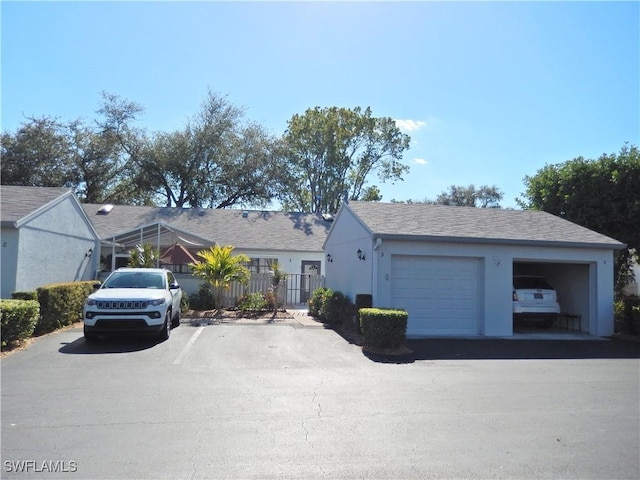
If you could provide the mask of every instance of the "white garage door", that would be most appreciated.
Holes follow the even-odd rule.
[[[407,330],[407,335],[477,335],[479,331],[481,280],[480,282],[481,264],[480,259],[473,258],[413,256],[393,255],[391,263],[391,295],[393,307],[408,310],[409,320]]]

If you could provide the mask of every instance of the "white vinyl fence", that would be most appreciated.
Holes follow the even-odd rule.
[[[321,275],[309,274],[287,274],[286,279],[281,282],[278,289],[278,300],[288,306],[303,304],[307,303],[312,293],[318,288],[325,286],[325,277]],[[244,286],[237,282],[233,283],[223,296],[222,302],[224,306],[235,306],[236,300],[243,295],[256,292],[266,293],[272,288],[271,273],[261,273],[252,275],[249,284]],[[190,295],[198,291],[203,280],[186,273],[176,273],[174,274],[184,293]],[[100,274],[99,280],[104,281],[109,274],[105,272]]]

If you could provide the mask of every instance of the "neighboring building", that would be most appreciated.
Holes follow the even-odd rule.
[[[13,291],[31,291],[42,285],[69,281],[90,280],[95,278],[96,271],[93,259],[99,245],[97,234],[78,201],[70,189],[62,188],[7,186],[3,185],[0,189],[0,217],[1,229],[0,240],[1,298],[10,298]]]
[[[102,242],[99,260],[101,270],[109,271],[127,263],[130,250],[144,243],[151,243],[161,254],[161,265],[174,271],[184,289],[189,293],[196,291],[202,281],[191,276],[188,264],[197,259],[197,252],[215,245],[232,245],[235,253],[242,253],[251,258],[249,269],[254,273],[268,273],[272,262],[277,261],[281,267],[290,277],[288,281],[290,289],[287,299],[288,303],[306,302],[314,289],[321,285],[325,266],[323,247],[331,222],[316,214],[291,213],[268,211],[253,211],[233,209],[221,209],[154,207],[90,204],[83,204],[84,211],[94,225]]]
[[[409,313],[408,335],[413,337],[438,335],[459,336],[513,336],[512,301],[512,278],[514,274],[542,275],[556,288],[563,313],[581,316],[580,331],[604,337],[613,334],[614,251],[625,246],[620,242],[545,212],[495,209],[418,204],[389,204],[369,202],[352,202],[341,206],[324,245],[327,262],[326,283],[329,288],[340,290],[354,299],[356,294],[372,294],[374,306],[406,309]]]

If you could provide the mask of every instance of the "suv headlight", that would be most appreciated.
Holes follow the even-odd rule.
[[[165,299],[163,298],[159,298],[161,299],[156,299],[149,301],[149,304],[153,306],[157,306],[161,305],[165,303]]]
[[[93,299],[87,299],[85,303],[86,306],[95,306],[97,302]]]

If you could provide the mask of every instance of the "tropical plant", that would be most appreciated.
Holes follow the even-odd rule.
[[[287,278],[287,274],[281,267],[279,263],[276,260],[271,266],[271,270],[270,272],[272,276],[271,280],[274,299],[273,306],[273,311],[277,310],[279,304],[284,304],[284,301],[280,302],[280,287]]]
[[[130,258],[128,264],[129,267],[144,268],[153,268],[157,267],[159,258],[159,251],[150,244],[146,243],[141,245],[137,245],[134,249],[130,250]]]
[[[193,275],[209,283],[214,290],[215,304],[219,314],[222,306],[221,302],[223,292],[235,281],[239,282],[245,286],[250,280],[250,272],[245,264],[249,262],[249,257],[243,254],[239,254],[233,255],[234,246],[219,246],[217,245],[207,250],[201,250],[196,254],[203,260],[189,264],[193,271]]]

